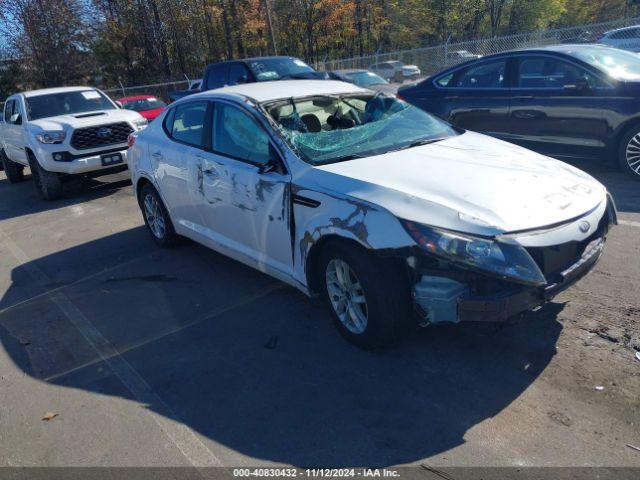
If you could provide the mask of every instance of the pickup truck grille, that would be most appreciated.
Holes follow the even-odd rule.
[[[126,143],[128,135],[134,131],[126,122],[116,123],[91,127],[76,129],[73,133],[70,143],[72,147],[78,150],[82,150],[117,144]]]

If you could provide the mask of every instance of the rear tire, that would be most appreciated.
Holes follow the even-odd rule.
[[[2,164],[5,171],[5,174],[10,183],[16,183],[24,181],[24,167],[17,163],[10,160],[3,151],[0,154],[2,158]]]
[[[327,245],[321,253],[319,273],[324,296],[336,326],[341,335],[356,346],[367,349],[383,347],[400,340],[410,328],[412,319],[410,290],[407,276],[396,259],[386,259],[374,257],[365,250],[345,242],[334,242]]]
[[[147,183],[141,188],[139,199],[139,204],[147,229],[158,246],[165,248],[171,247],[177,244],[180,238],[176,233],[168,213],[159,195],[156,190],[151,184]]]
[[[40,195],[44,200],[49,201],[57,200],[62,197],[63,190],[59,175],[57,173],[48,171],[41,167],[39,163],[33,154],[29,152],[29,159],[30,167],[34,183]]]
[[[632,178],[640,182],[640,125],[636,125],[631,128],[623,137],[619,145],[618,156],[619,167]]]

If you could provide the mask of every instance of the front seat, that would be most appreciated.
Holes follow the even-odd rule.
[[[306,114],[301,116],[301,120],[305,125],[308,131],[312,133],[316,133],[321,131],[321,123],[319,119],[315,115],[311,114]]]

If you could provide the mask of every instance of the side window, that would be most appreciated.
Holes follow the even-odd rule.
[[[479,65],[468,67],[459,74],[455,85],[447,85],[463,88],[505,88],[505,82],[506,60],[496,60],[482,63]]]
[[[594,75],[580,67],[556,58],[544,57],[525,57],[519,61],[518,82],[518,86],[522,88],[562,88],[566,85],[573,84],[577,81],[584,79],[591,88],[603,85]]]
[[[4,117],[4,121],[9,124],[12,115],[15,103],[15,100],[10,100],[5,104]]]
[[[223,155],[258,164],[266,164],[270,159],[270,152],[268,136],[252,117],[238,108],[224,103],[216,103],[212,131],[212,147],[214,151]]]
[[[447,87],[451,86],[450,84],[454,76],[454,73],[450,73],[437,79],[436,82],[438,86],[443,87]]]
[[[172,139],[198,147],[204,147],[204,129],[207,107],[207,102],[190,102],[178,106],[174,108],[173,119],[170,132]]]
[[[244,84],[249,82],[249,73],[247,69],[243,64],[239,63],[235,63],[230,66],[229,71],[229,78],[228,85]]]
[[[207,80],[207,90],[215,89],[223,87],[227,84],[228,65],[223,65],[212,67],[208,73]]]
[[[171,108],[168,112],[163,122],[164,129],[167,134],[171,136],[172,132],[176,108]]]
[[[609,37],[609,38],[617,40],[636,38],[638,37],[638,29],[626,29],[612,33]]]

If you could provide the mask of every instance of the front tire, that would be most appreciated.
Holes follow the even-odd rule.
[[[403,337],[411,324],[411,306],[410,291],[407,276],[398,262],[393,259],[386,259],[374,257],[362,248],[344,242],[333,242],[326,246],[321,255],[319,274],[325,300],[331,312],[335,324],[342,336],[359,347],[368,349],[387,346]]]
[[[57,173],[48,171],[43,168],[32,153],[29,153],[29,163],[34,183],[40,195],[44,200],[49,201],[57,200],[62,197],[63,191],[59,175]]]
[[[3,150],[0,154],[2,158],[2,164],[4,168],[6,176],[10,183],[16,183],[24,181],[24,167],[21,165],[10,160],[6,155]]]
[[[147,183],[142,187],[139,198],[140,206],[146,227],[157,245],[163,248],[171,247],[178,243],[179,238],[175,231],[167,211],[159,195],[155,189],[151,184]]]
[[[636,125],[627,132],[622,139],[619,147],[618,158],[620,168],[635,180],[640,181],[640,125]]]

